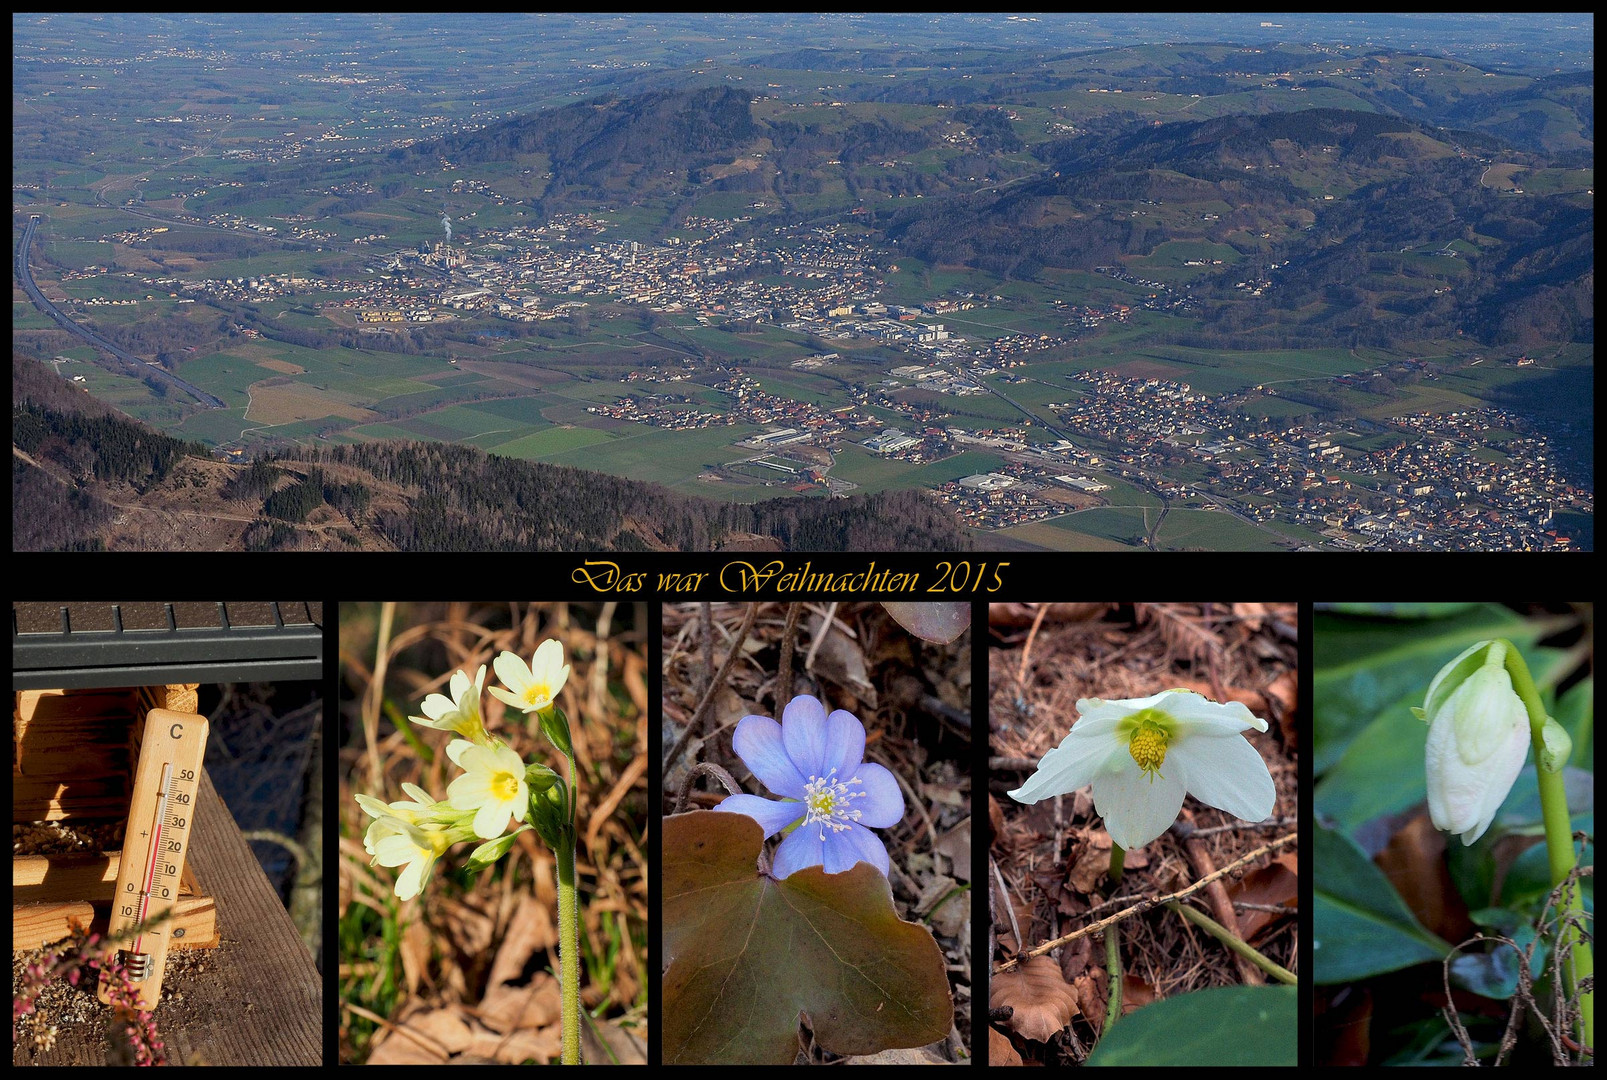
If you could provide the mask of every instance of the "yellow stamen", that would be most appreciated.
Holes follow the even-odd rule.
[[[1130,754],[1142,770],[1151,775],[1151,780],[1165,759],[1168,741],[1166,733],[1160,726],[1150,721],[1143,721],[1131,737],[1129,746]]]

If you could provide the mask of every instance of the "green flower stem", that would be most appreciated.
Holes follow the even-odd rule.
[[[563,849],[558,855],[560,944],[561,950],[562,1064],[581,1064],[579,975],[582,964],[578,943],[578,901],[575,873],[575,851],[578,835],[578,768],[572,750],[565,755],[569,764],[568,823],[564,833]]]
[[[1212,935],[1234,952],[1248,960],[1279,981],[1291,985],[1299,985],[1297,976],[1268,958],[1233,934],[1229,930],[1200,911],[1176,901],[1166,901],[1165,906]]]
[[[1512,680],[1514,690],[1525,705],[1530,721],[1552,887],[1562,884],[1577,866],[1562,770],[1550,771],[1541,764],[1544,747],[1543,733],[1548,717],[1530,672],[1517,648],[1504,639],[1500,641],[1506,648],[1504,665]],[[1571,949],[1566,975],[1570,993],[1583,980],[1593,976],[1593,955],[1589,944],[1582,941],[1578,925],[1566,925],[1559,938],[1558,952]],[[1593,1047],[1593,993],[1581,993],[1578,998],[1584,1046]],[[1577,884],[1566,893],[1563,909],[1583,922],[1584,912],[1581,891]]]
[[[580,1064],[580,1020],[579,971],[581,964],[578,945],[577,895],[575,871],[576,832],[572,826],[564,830],[557,852],[558,907],[560,944],[559,966],[562,1016],[561,1059],[563,1064]]]
[[[1119,946],[1119,924],[1114,924],[1104,931],[1109,989],[1107,1013],[1104,1030],[1108,1030],[1120,1016],[1122,1004],[1122,983],[1123,979]],[[1125,856],[1125,850],[1113,841],[1108,885],[1110,893],[1114,893],[1122,878]]]
[[[1119,948],[1118,923],[1107,928],[1104,932],[1110,991],[1108,997],[1107,1013],[1103,1030],[1107,1033],[1120,1016],[1122,1005],[1122,988],[1123,976]]]

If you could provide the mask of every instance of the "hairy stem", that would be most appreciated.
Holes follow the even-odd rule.
[[[1548,718],[1534,681],[1521,655],[1511,641],[1501,640],[1506,649],[1504,664],[1516,692],[1524,704],[1531,724],[1531,735],[1548,852],[1548,861],[1552,887],[1562,884],[1576,868],[1577,863],[1561,765],[1556,771],[1548,770],[1541,761],[1544,750],[1543,730]],[[1581,940],[1579,925],[1585,918],[1581,890],[1576,886],[1566,891],[1557,949],[1570,955],[1566,971],[1568,988],[1572,993],[1581,981],[1593,977],[1593,955],[1590,944]],[[1583,1045],[1593,1048],[1593,992],[1584,992],[1578,996]]]
[[[557,854],[558,906],[560,945],[559,967],[562,1017],[561,1060],[563,1064],[580,1064],[580,1021],[579,970],[581,965],[578,942],[577,894],[575,872],[576,833],[572,825],[564,830]]]

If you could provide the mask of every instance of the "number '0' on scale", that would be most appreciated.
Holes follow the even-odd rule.
[[[123,936],[118,950],[143,1007],[153,1009],[159,1000],[167,952],[176,927],[169,915],[176,903],[190,836],[208,728],[206,717],[153,708],[148,714],[140,750],[109,927],[113,937]],[[109,980],[103,976],[97,993],[101,1001],[109,1002]]]

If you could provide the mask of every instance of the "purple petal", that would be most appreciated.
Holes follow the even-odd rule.
[[[785,708],[782,719],[782,736],[790,761],[806,780],[811,776],[824,776],[829,770],[828,758],[836,756],[828,753],[826,715],[823,704],[813,696],[801,695],[792,699]]]
[[[848,870],[861,861],[869,863],[876,867],[885,878],[889,872],[889,857],[883,844],[874,834],[856,824],[849,824],[847,829],[836,832],[828,831],[823,843],[824,853],[823,867],[826,873],[840,873]]]
[[[749,794],[736,794],[728,797],[713,808],[718,811],[744,814],[758,822],[764,830],[765,838],[776,834],[788,825],[804,816],[805,810],[803,804],[795,802],[783,802],[768,800]]]
[[[778,847],[772,869],[772,876],[782,880],[795,872],[810,866],[821,865],[824,858],[824,845],[820,835],[820,826],[801,825],[786,837]]]
[[[861,812],[860,825],[878,828],[887,828],[897,824],[903,819],[906,809],[902,793],[896,779],[889,770],[876,762],[860,763],[855,774],[862,784],[857,788],[865,793],[866,798],[853,800],[853,808]]]
[[[750,715],[740,719],[733,736],[733,748],[754,775],[771,791],[784,797],[803,799],[806,782],[789,756],[784,742],[782,725],[768,717]]]
[[[828,770],[837,768],[839,778],[846,779],[851,777],[854,770],[863,760],[866,737],[864,726],[854,715],[844,710],[835,710],[826,718],[825,727],[826,756],[823,765]]]

